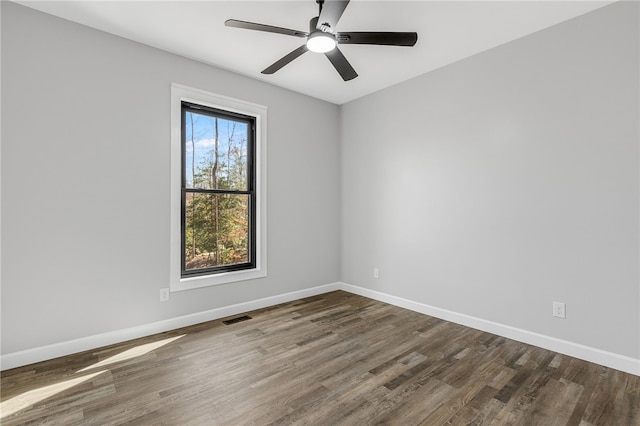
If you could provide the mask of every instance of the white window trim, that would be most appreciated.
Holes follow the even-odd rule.
[[[266,277],[267,273],[266,246],[266,154],[267,132],[267,107],[173,83],[171,87],[171,185],[170,236],[170,292],[192,289]],[[257,204],[256,213],[256,268],[185,278],[181,278],[181,157],[182,153],[181,138],[181,101],[186,101],[211,107],[255,117],[256,123],[256,195]]]

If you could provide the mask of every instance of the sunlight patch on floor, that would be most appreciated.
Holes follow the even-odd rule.
[[[179,339],[185,335],[177,336],[146,344],[140,345],[103,360],[79,370],[78,372],[84,372],[89,370],[124,361],[145,355],[159,348]]]
[[[25,392],[0,403],[0,420],[49,398],[59,393],[92,379],[108,370],[103,369],[100,371],[77,377],[64,381]],[[89,366],[77,371],[76,374],[103,367],[112,364],[128,360],[145,355],[179,339],[185,335],[177,336],[137,346],[93,364]]]
[[[107,371],[103,370],[98,372],[78,377],[29,391],[23,393],[0,403],[0,419],[4,418],[57,394],[92,379]]]

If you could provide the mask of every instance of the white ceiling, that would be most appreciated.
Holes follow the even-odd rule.
[[[358,45],[342,45],[341,49],[359,75],[355,80],[344,82],[323,55],[308,52],[273,75],[262,75],[260,71],[302,44],[304,39],[282,35],[226,27],[223,22],[230,18],[307,31],[309,19],[317,15],[318,9],[314,0],[258,1],[161,1],[155,0],[133,1],[40,1],[22,0],[20,4],[126,38],[337,104],[341,104],[387,87],[606,5],[614,1],[522,1],[518,0],[504,1],[390,1],[352,0],[339,22],[337,31],[417,31],[419,40],[414,48]]]

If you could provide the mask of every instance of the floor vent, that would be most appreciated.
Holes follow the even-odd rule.
[[[251,317],[247,315],[244,315],[242,316],[227,320],[222,321],[225,325],[229,325],[244,321],[251,319]]]

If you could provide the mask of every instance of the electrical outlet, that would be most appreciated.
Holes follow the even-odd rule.
[[[160,291],[160,301],[163,302],[168,301],[169,299],[170,289],[168,288],[161,288]]]
[[[374,278],[378,279],[379,277],[379,269],[376,267],[374,267],[373,270],[373,278]]]
[[[553,305],[553,316],[555,317],[562,318],[566,318],[566,313],[565,309],[566,309],[565,303],[561,302],[555,302],[554,300]]]

